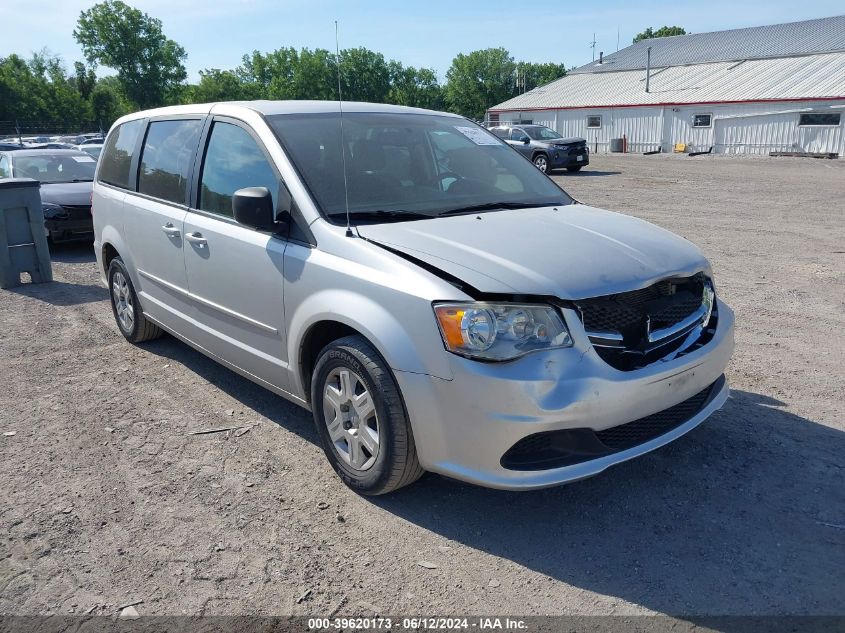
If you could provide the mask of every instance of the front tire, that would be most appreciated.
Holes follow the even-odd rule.
[[[332,467],[346,485],[361,495],[378,495],[388,493],[413,482],[425,472],[419,464],[413,436],[400,392],[387,365],[370,344],[362,336],[349,336],[330,343],[319,355],[313,373],[311,387],[311,402],[315,423],[323,449]]]
[[[546,173],[550,172],[549,167],[548,157],[544,154],[538,154],[533,158],[533,163],[541,172]]]
[[[164,332],[145,317],[127,269],[120,257],[115,257],[110,263],[108,271],[108,278],[112,308],[115,319],[121,333],[130,343],[139,343],[160,337]]]

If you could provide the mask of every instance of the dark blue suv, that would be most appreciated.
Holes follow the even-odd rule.
[[[490,132],[502,139],[533,162],[536,167],[547,174],[555,169],[564,168],[571,172],[577,172],[583,167],[589,164],[589,151],[584,138],[564,138],[552,129],[544,126],[531,124],[519,125],[504,124],[489,128]]]

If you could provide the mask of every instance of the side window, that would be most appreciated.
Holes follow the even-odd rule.
[[[115,129],[109,136],[102,154],[99,170],[99,181],[123,188],[129,188],[132,154],[143,126],[143,120],[139,119],[122,124]]]
[[[511,132],[511,140],[518,141],[526,136],[525,131],[519,128],[513,128]]]
[[[507,139],[509,132],[507,128],[496,127],[490,128],[490,132],[492,132],[496,136],[501,139]]]
[[[0,178],[6,178],[10,177],[9,162],[7,155],[0,155]]]
[[[150,124],[142,151],[138,185],[138,192],[179,204],[186,204],[186,196],[188,177],[197,146],[202,126],[202,120],[196,119],[167,121],[155,121]]]
[[[218,121],[213,124],[201,173],[199,199],[198,207],[202,210],[232,218],[232,197],[237,190],[248,187],[266,187],[271,193],[275,204],[280,182],[263,152],[251,135],[244,129],[236,125]]]

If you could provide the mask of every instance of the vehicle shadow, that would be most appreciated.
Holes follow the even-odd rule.
[[[622,174],[618,171],[586,170],[582,170],[575,172],[562,171],[554,174],[569,177],[583,177],[606,176],[612,176]]]
[[[50,256],[52,261],[64,263],[87,263],[96,261],[95,254],[92,242],[89,240],[80,240],[78,241],[54,243],[50,245]]]
[[[23,296],[27,296],[55,306],[70,306],[101,301],[108,299],[108,290],[100,284],[93,285],[53,280],[45,283],[24,283],[18,286],[8,288],[7,291]]]
[[[622,599],[660,613],[698,615],[795,614],[845,614],[842,576],[845,565],[845,433],[787,412],[780,401],[758,394],[735,390],[725,407],[692,433],[657,451],[613,468],[596,477],[562,487],[526,493],[487,490],[431,476],[396,494],[372,499],[372,503],[443,537],[513,562],[576,587]]]
[[[180,364],[223,391],[246,407],[265,417],[281,427],[294,433],[318,446],[319,440],[314,427],[313,420],[309,412],[232,371],[171,336],[167,335],[161,338],[143,344],[146,351]]]
[[[547,490],[517,493],[485,489],[429,474],[414,485],[390,495],[365,499],[398,517],[468,547],[509,560],[561,582],[708,626],[708,615],[845,614],[841,582],[845,559],[845,433],[783,410],[785,403],[762,394],[734,390],[724,408],[695,430],[667,446],[587,480]],[[310,413],[221,366],[168,335],[144,345],[148,351],[184,365],[247,407],[314,444],[319,444]],[[742,620],[720,620],[720,631],[745,626]]]

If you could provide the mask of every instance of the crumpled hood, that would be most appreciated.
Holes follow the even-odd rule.
[[[643,288],[660,279],[691,274],[710,268],[707,260],[691,242],[657,226],[636,218],[578,204],[564,206],[502,211],[425,220],[358,226],[358,232],[362,237],[404,253],[446,272],[484,293],[550,295],[565,299],[579,299]]]
[[[93,182],[71,182],[67,183],[41,184],[40,193],[42,203],[50,203],[59,205],[76,206],[90,206]]]

